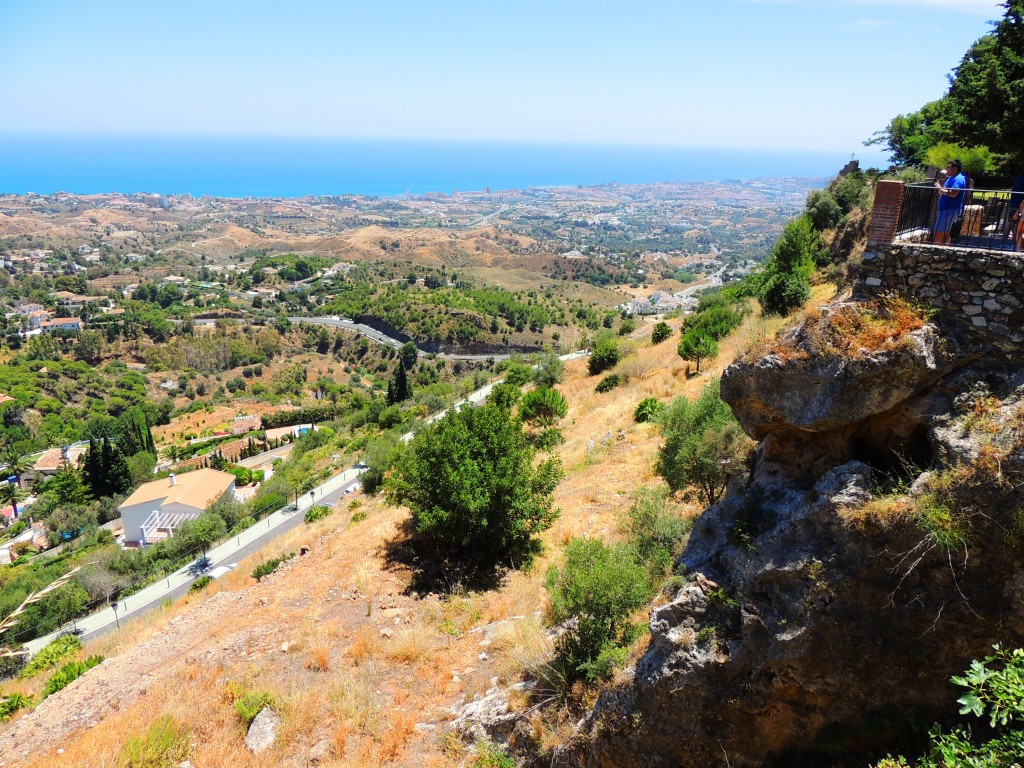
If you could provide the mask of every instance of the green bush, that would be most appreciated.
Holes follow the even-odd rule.
[[[275,701],[269,692],[256,692],[252,691],[243,694],[235,700],[234,707],[236,714],[248,727],[263,708],[268,706],[272,707]]]
[[[18,710],[32,706],[33,700],[32,696],[15,692],[6,697],[0,698],[0,722],[4,722],[14,715]]]
[[[306,512],[304,518],[304,523],[311,523],[326,517],[331,513],[331,508],[325,505],[313,505]]]
[[[652,330],[651,338],[652,344],[658,344],[669,338],[672,334],[671,326],[664,322],[658,322]]]
[[[515,386],[520,387],[533,380],[534,373],[531,367],[521,362],[510,362],[506,368],[504,374],[504,381]]]
[[[595,375],[615,366],[621,358],[621,352],[617,340],[608,334],[598,337],[593,346],[588,361],[588,371],[590,375]]]
[[[261,563],[252,571],[251,576],[258,581],[264,577],[271,574],[284,562],[295,556],[294,551],[289,553],[270,559]]]
[[[564,362],[555,353],[548,353],[541,356],[536,362],[533,377],[534,383],[539,387],[552,387],[561,381],[564,375]]]
[[[553,427],[542,430],[533,437],[533,446],[540,451],[549,451],[564,443],[565,439],[561,432],[558,428]]]
[[[173,768],[189,757],[191,740],[189,732],[169,715],[165,715],[158,720],[142,736],[132,736],[121,750],[116,763],[118,768]]]
[[[842,218],[843,211],[833,195],[826,190],[814,190],[807,195],[805,211],[815,229],[819,232],[834,228]]]
[[[656,398],[652,397],[648,397],[640,401],[634,411],[634,418],[635,422],[640,423],[655,421],[665,410],[665,405]]]
[[[721,497],[729,480],[745,471],[747,457],[752,446],[733,416],[729,406],[721,400],[718,380],[712,380],[702,391],[697,400],[692,403],[682,397],[674,400],[661,421],[665,442],[658,455],[657,470],[674,492],[693,486],[704,504],[711,505]]]
[[[599,393],[605,393],[615,388],[621,384],[621,380],[618,374],[610,374],[599,381],[594,390]]]
[[[623,545],[607,546],[597,539],[575,538],[568,543],[563,566],[549,570],[546,582],[551,601],[549,617],[553,623],[565,623],[566,629],[558,641],[557,652],[559,661],[564,665],[567,681],[583,678],[593,681],[609,674],[608,662],[619,648],[631,641],[636,630],[630,615],[646,603],[654,591],[649,573],[637,560],[632,549]]]
[[[662,575],[668,570],[673,558],[680,550],[692,526],[691,520],[682,516],[681,511],[670,503],[669,494],[663,489],[644,488],[637,491],[630,509],[623,514],[619,521],[619,528],[641,563],[655,576]]]
[[[94,655],[83,661],[75,661],[64,665],[48,679],[43,689],[41,699],[44,699],[67,686],[89,670],[103,662],[104,656]]]
[[[516,768],[516,764],[515,760],[506,754],[499,745],[493,743],[488,741],[478,741],[475,745],[475,754],[470,765],[474,768]]]
[[[208,575],[204,575],[195,580],[190,587],[189,592],[192,593],[196,593],[201,591],[213,581],[212,577]]]
[[[785,316],[801,306],[810,298],[810,285],[806,278],[792,274],[774,274],[766,280],[759,295],[759,301],[765,314],[770,315]]]
[[[22,678],[29,678],[43,671],[56,667],[62,662],[76,653],[82,648],[82,643],[79,638],[73,635],[64,635],[52,641],[37,653],[26,665],[18,675]]]
[[[556,390],[548,387],[540,387],[529,392],[520,400],[519,413],[521,418],[528,423],[543,427],[550,427],[566,415],[568,407],[565,397]]]
[[[957,701],[961,706],[958,714],[983,718],[988,721],[976,735],[970,727],[959,726],[945,733],[937,724],[929,731],[930,747],[929,754],[913,764],[917,768],[1003,768],[1019,765],[1024,751],[1024,677],[1024,649],[1004,650],[996,644],[993,654],[980,661],[975,660],[962,676],[953,676],[951,682],[967,690]],[[888,757],[877,764],[875,768],[901,768],[912,764],[903,758]]]

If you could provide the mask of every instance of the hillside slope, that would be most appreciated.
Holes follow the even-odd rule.
[[[511,573],[494,591],[444,595],[412,593],[412,574],[390,554],[401,547],[408,511],[385,507],[379,499],[358,497],[318,523],[298,530],[201,592],[86,648],[81,654],[102,653],[107,661],[29,712],[8,722],[0,736],[0,764],[35,766],[112,766],[127,741],[167,715],[191,737],[190,758],[195,765],[304,765],[313,754],[325,765],[457,765],[465,758],[462,742],[447,735],[454,710],[495,688],[516,683],[531,660],[547,658],[551,642],[539,616],[546,606],[544,573],[573,535],[615,537],[617,519],[638,486],[656,483],[652,463],[661,438],[656,425],[633,423],[632,411],[640,399],[698,392],[706,379],[762,332],[753,318],[723,345],[720,365],[689,381],[673,340],[650,345],[650,323],[639,327],[619,370],[628,382],[614,391],[599,395],[582,359],[569,364],[561,390],[571,405],[562,427],[567,441],[558,449],[568,474],[555,494],[563,515],[547,533],[545,551],[531,571]],[[285,718],[282,736],[271,751],[255,756],[244,745],[245,728],[233,709],[233,701],[244,692],[267,692]],[[310,548],[258,583],[248,575],[259,559]],[[38,692],[41,680],[4,683],[4,691]]]

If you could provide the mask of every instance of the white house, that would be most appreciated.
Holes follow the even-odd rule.
[[[212,503],[234,492],[236,478],[229,473],[207,468],[179,475],[172,474],[165,478],[143,484],[118,507],[124,527],[124,541],[127,546],[144,546],[168,538],[183,521],[197,519]]]
[[[47,320],[43,320],[40,325],[41,330],[45,333],[56,331],[62,331],[77,332],[82,330],[83,324],[81,319],[72,317],[60,317]]]

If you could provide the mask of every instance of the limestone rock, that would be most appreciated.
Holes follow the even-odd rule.
[[[507,689],[500,689],[452,710],[454,717],[450,724],[451,728],[461,735],[468,741],[488,740],[498,742],[505,741],[511,733],[520,714],[511,710],[509,703],[510,691],[515,690],[526,690],[532,687],[533,683],[518,683]]]
[[[281,725],[281,717],[269,707],[264,707],[255,717],[248,730],[245,741],[246,745],[253,753],[258,754],[270,748],[274,743]]]

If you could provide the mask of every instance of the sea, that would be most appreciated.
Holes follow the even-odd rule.
[[[824,178],[834,176],[850,158],[849,152],[805,152],[747,149],[719,149],[617,145],[284,138],[53,136],[0,136],[0,193],[106,193],[110,192],[209,195],[217,197],[294,197],[350,194],[388,196],[618,183],[626,184],[768,178]]]

